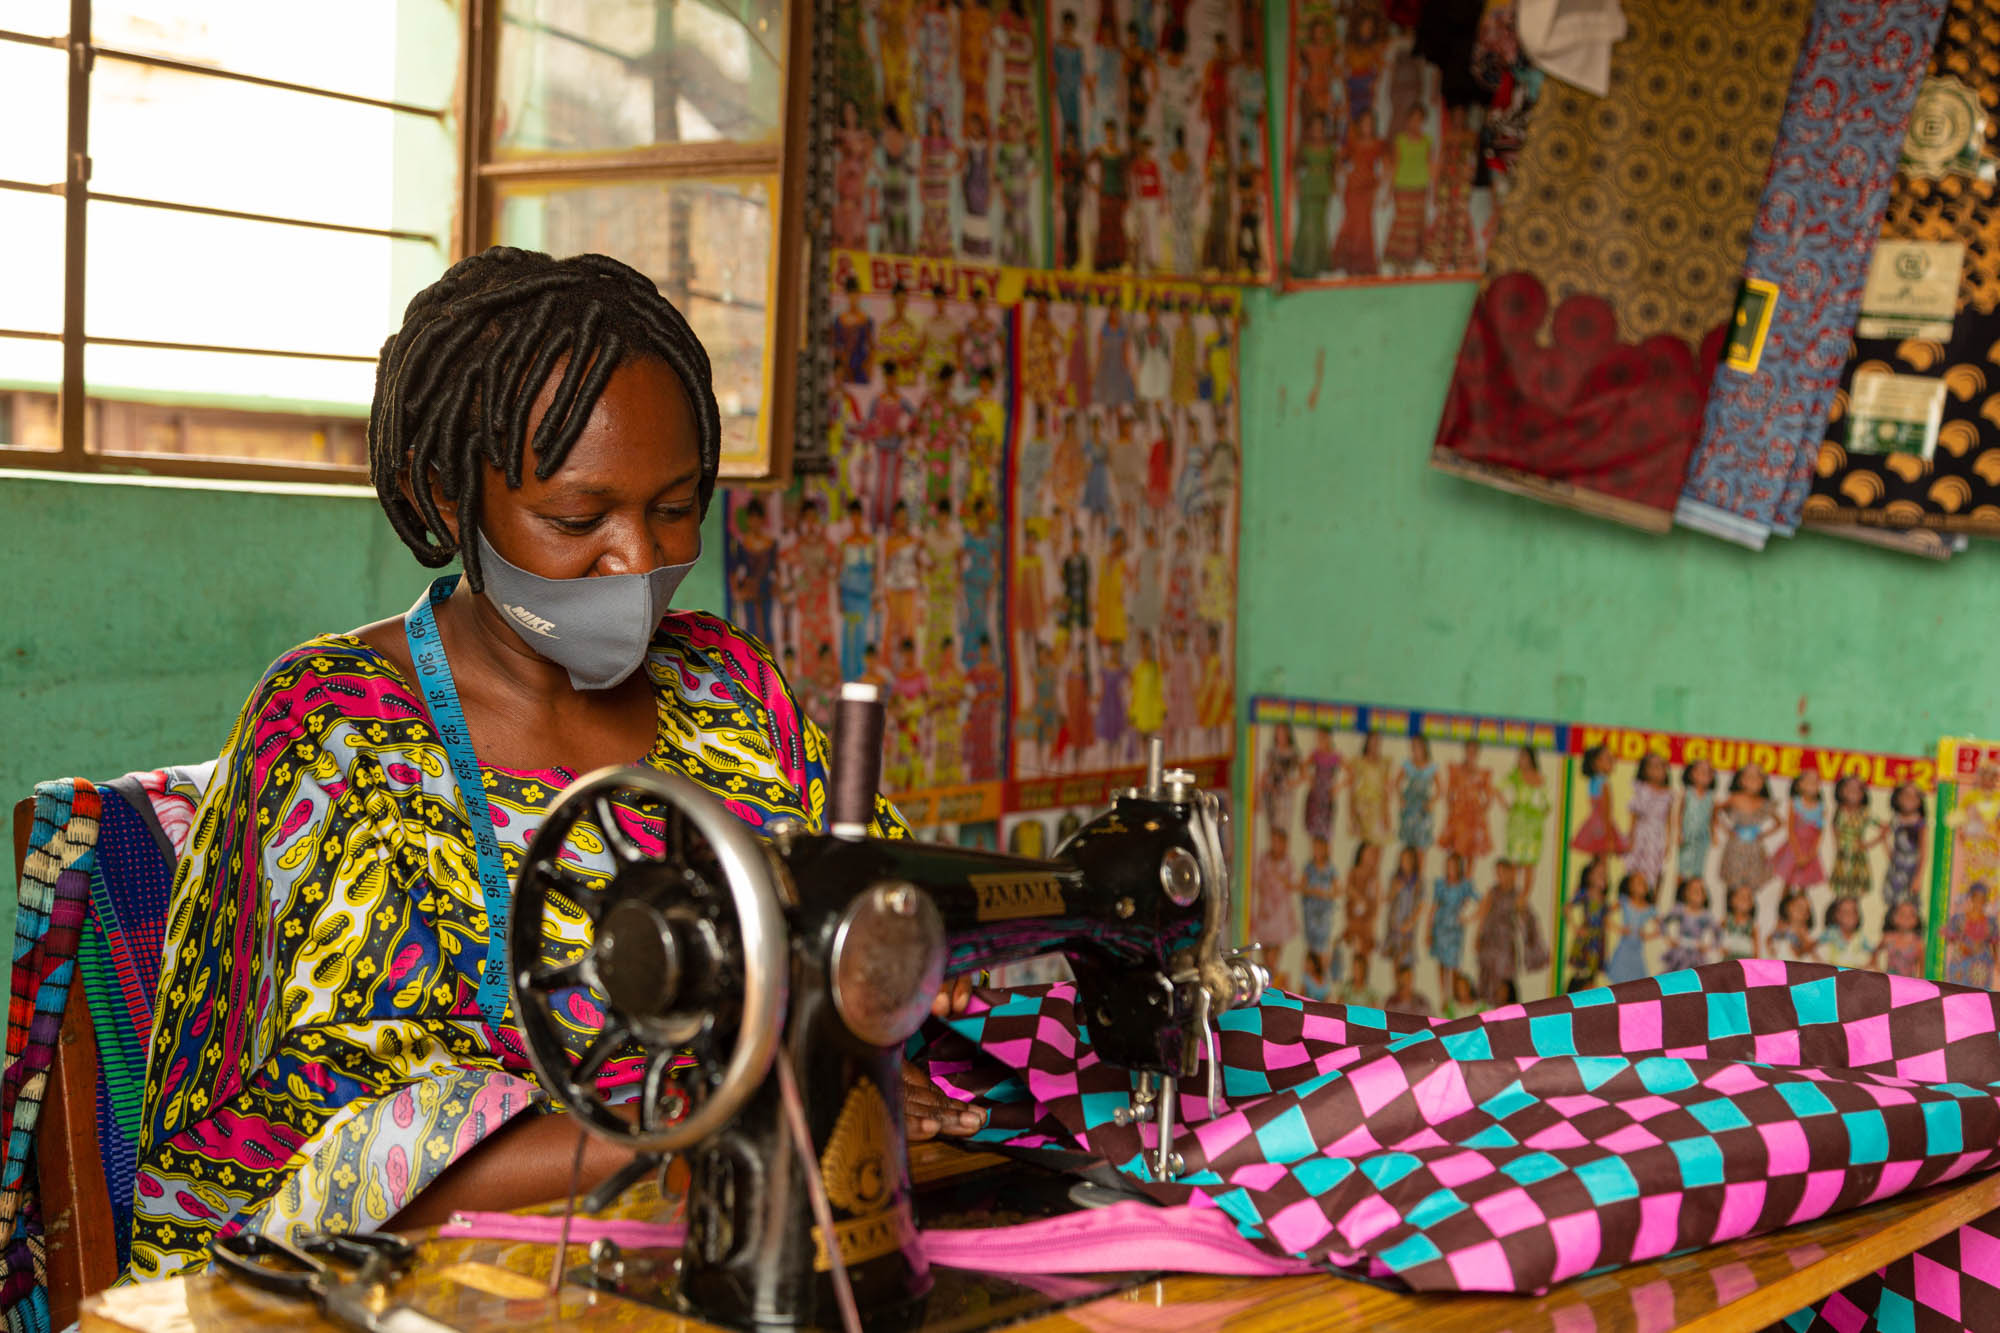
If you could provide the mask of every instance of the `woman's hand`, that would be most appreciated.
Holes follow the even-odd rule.
[[[949,1097],[915,1066],[906,1061],[902,1065],[907,1139],[912,1142],[928,1140],[942,1133],[954,1136],[968,1135],[984,1127],[987,1119],[986,1112]],[[969,974],[960,976],[942,987],[934,998],[932,1012],[935,1017],[947,1018],[964,1012],[971,997],[973,979]]]

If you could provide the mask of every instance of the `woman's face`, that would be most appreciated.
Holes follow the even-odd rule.
[[[504,559],[534,574],[555,579],[640,573],[693,560],[700,552],[700,453],[693,405],[677,374],[655,358],[632,358],[612,373],[562,466],[547,480],[538,479],[529,465],[518,488],[508,488],[501,470],[485,464],[480,523],[488,540]],[[532,439],[560,382],[560,365],[529,410],[526,434]]]

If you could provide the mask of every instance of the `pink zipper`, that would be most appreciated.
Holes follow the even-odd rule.
[[[1226,1215],[1213,1207],[1167,1206],[1122,1202],[1112,1206],[1014,1225],[989,1228],[927,1230],[922,1234],[927,1255],[936,1264],[996,1273],[1024,1274],[1168,1271],[1251,1277],[1293,1276],[1321,1270],[1303,1259],[1270,1255],[1241,1235]],[[562,1218],[489,1212],[455,1213],[440,1231],[454,1237],[555,1244],[561,1234]],[[570,1225],[571,1244],[586,1244],[602,1236],[627,1249],[678,1248],[685,1239],[685,1224],[577,1218]]]

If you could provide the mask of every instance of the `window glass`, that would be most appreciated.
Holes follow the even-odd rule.
[[[362,418],[372,394],[375,367],[369,362],[325,361],[269,356],[94,345],[85,350],[86,389],[92,398],[171,404],[197,398],[218,409],[268,413],[289,412]]]
[[[783,0],[685,0],[666,6],[651,0],[505,0],[502,10],[494,136],[496,150],[518,152],[584,152],[626,149],[662,143],[715,141],[760,142],[775,139],[782,119]]]
[[[281,0],[203,0],[175,5],[153,0],[92,0],[94,38],[103,45],[203,66],[380,99],[442,109],[450,103],[457,69],[458,22],[455,4],[447,0],[343,0],[336,6],[308,6]],[[66,6],[56,15],[52,32],[67,30]]]
[[[0,283],[0,326],[24,331],[60,333],[63,319],[64,277],[61,257],[64,251],[64,202],[58,197],[0,190],[0,238],[5,238],[9,254],[41,257],[35,262],[9,262]],[[17,341],[0,346],[0,380],[12,378],[9,359],[26,345]]]
[[[277,350],[373,355],[414,291],[397,278],[396,250],[421,251],[431,275],[442,268],[443,251],[429,244],[187,214],[95,201],[89,206],[85,330],[91,338],[113,337]]]
[[[35,184],[55,184],[64,180],[64,156],[66,149],[66,60],[61,50],[0,42],[0,123],[8,127],[0,136],[0,177]],[[9,26],[18,21],[10,14],[0,25]]]
[[[93,73],[91,122],[92,188],[98,192],[382,229],[423,230],[445,239],[454,191],[454,149],[451,129],[437,120],[283,90],[103,59]]]
[[[544,250],[559,256],[589,252],[609,254],[645,272],[684,314],[710,355],[723,425],[724,460],[760,460],[766,450],[760,421],[766,389],[765,360],[771,299],[774,181],[673,181],[502,190],[498,219],[500,242]]]

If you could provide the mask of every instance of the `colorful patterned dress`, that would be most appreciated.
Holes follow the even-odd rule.
[[[1433,957],[1442,967],[1455,972],[1461,970],[1465,937],[1464,908],[1477,897],[1476,887],[1469,878],[1452,884],[1440,876],[1434,883],[1434,913],[1429,942]]]
[[[1363,754],[1350,761],[1351,789],[1349,824],[1350,832],[1359,839],[1380,843],[1388,837],[1390,829],[1388,810],[1388,776],[1386,760]]]
[[[1506,822],[1506,853],[1509,860],[1520,866],[1535,866],[1542,859],[1547,819],[1551,806],[1546,784],[1539,777],[1531,779],[1517,770],[1509,773],[1502,783],[1509,807]]]
[[[1449,767],[1446,772],[1446,821],[1439,843],[1447,850],[1457,852],[1470,863],[1486,856],[1492,849],[1492,840],[1487,817],[1494,797],[1491,773],[1476,763],[1468,762]]]
[[[1890,860],[1884,883],[1884,895],[1890,907],[1900,901],[1913,901],[1917,895],[1916,879],[1921,865],[1926,822],[1923,816],[1897,814],[1891,827]]]
[[[245,705],[208,787],[173,890],[141,1139],[130,1274],[146,1280],[206,1266],[210,1238],[226,1226],[280,1233],[380,1228],[444,1170],[511,1118],[548,1109],[511,1021],[496,1032],[474,1001],[488,949],[488,923],[463,802],[419,691],[388,659],[352,636],[322,636],[282,656]],[[762,646],[708,614],[675,611],[660,623],[645,667],[658,696],[658,729],[645,766],[686,773],[754,827],[783,816],[820,826],[827,793],[827,748]],[[517,871],[527,843],[572,772],[482,769],[506,870]],[[612,868],[602,829],[585,820],[561,853],[571,876],[600,887]],[[602,1027],[600,1005],[579,988],[555,1007],[564,1042],[578,1056]],[[619,823],[641,849],[658,851],[662,826],[657,810],[620,804]],[[549,951],[566,957],[588,941],[585,917],[550,913]],[[874,827],[887,836],[907,836],[898,815],[878,797]]]
[[[1335,816],[1336,784],[1342,765],[1342,759],[1338,752],[1330,749],[1316,750],[1309,756],[1311,773],[1303,811],[1303,824],[1308,837],[1331,841]]]
[[[1702,878],[1706,871],[1706,862],[1711,848],[1716,795],[1713,790],[1703,791],[1684,789],[1681,827],[1677,852],[1677,872],[1680,879]]]
[[[1672,972],[1692,968],[1717,960],[1716,950],[1719,942],[1719,930],[1713,915],[1705,910],[1698,911],[1683,905],[1675,908],[1666,916],[1663,929],[1667,944],[1662,959],[1662,972]]]
[[[1438,777],[1435,764],[1418,765],[1406,760],[1402,766],[1401,804],[1397,832],[1401,842],[1420,851],[1427,849],[1433,841],[1434,819],[1433,801]]]
[[[1789,838],[1771,859],[1770,869],[1788,889],[1806,889],[1825,883],[1827,877],[1819,852],[1826,820],[1825,805],[1819,802],[1808,804],[1796,798],[1791,801]]]
[[[1834,892],[1839,896],[1860,897],[1867,895],[1872,890],[1872,879],[1866,848],[1870,821],[1865,808],[1851,808],[1843,806],[1836,809],[1833,818],[1836,858],[1830,882]]]
[[[1667,786],[1640,782],[1635,784],[1629,808],[1632,819],[1627,869],[1644,874],[1649,884],[1657,888],[1662,880],[1668,848],[1667,826],[1672,803],[1672,794]]]

